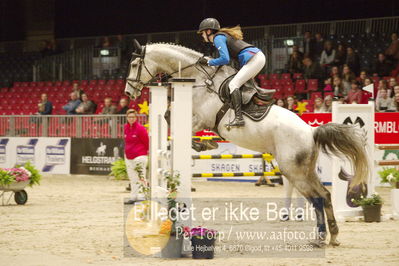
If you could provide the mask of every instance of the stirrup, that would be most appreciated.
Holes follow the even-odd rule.
[[[245,123],[244,119],[240,119],[241,120],[237,121],[238,120],[236,117],[234,120],[225,125],[227,128],[234,127],[241,127],[245,126]]]

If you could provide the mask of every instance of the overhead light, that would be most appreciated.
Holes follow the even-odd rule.
[[[285,40],[285,45],[288,46],[293,46],[294,45],[294,41],[291,39],[287,39],[289,40]]]
[[[104,56],[108,56],[109,54],[109,50],[107,49],[104,49],[100,50],[100,55]]]

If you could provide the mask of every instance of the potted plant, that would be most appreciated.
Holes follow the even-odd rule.
[[[360,199],[352,199],[352,202],[362,207],[364,216],[364,221],[367,222],[380,222],[381,220],[381,209],[383,201],[379,194],[375,193],[368,197],[363,197],[362,195]]]
[[[192,249],[192,259],[214,259],[215,241],[218,234],[216,230],[209,229],[199,226],[192,228],[185,227],[184,230],[185,235],[191,239]]]

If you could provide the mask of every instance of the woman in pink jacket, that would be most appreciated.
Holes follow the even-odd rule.
[[[139,172],[135,169],[139,166],[142,172],[142,177],[146,178],[146,170],[148,158],[149,143],[149,139],[148,134],[146,128],[137,121],[137,112],[130,108],[127,112],[127,122],[124,127],[125,151],[125,161],[128,175],[130,180],[131,190],[131,196],[130,200],[126,201],[125,204],[133,204],[137,201],[144,200],[144,195],[139,192]]]

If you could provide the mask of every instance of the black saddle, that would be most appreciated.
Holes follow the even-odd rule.
[[[243,85],[240,89],[242,96],[242,113],[251,119],[255,121],[260,121],[266,116],[274,102],[273,97],[275,90],[266,90],[257,86],[255,80],[251,79]],[[235,74],[226,79],[220,86],[219,90],[219,94],[220,98],[223,103],[227,103],[231,102],[229,86],[228,85],[235,75]]]

